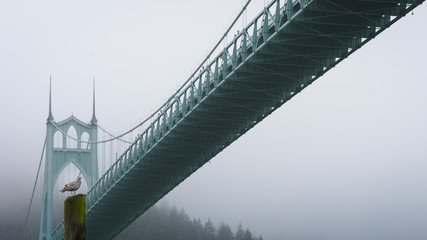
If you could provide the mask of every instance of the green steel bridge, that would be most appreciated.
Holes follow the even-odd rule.
[[[233,40],[209,62],[203,61],[187,82],[161,107],[149,117],[150,123],[130,146],[102,176],[89,180],[91,188],[87,195],[87,213],[86,218],[87,240],[112,239],[149,208],[208,161],[274,111],[339,63],[423,2],[423,0],[275,0],[268,4],[255,18],[235,35]],[[40,235],[40,239],[63,239],[64,226],[62,222],[47,236]],[[50,114],[47,125],[57,127],[62,124],[70,124],[79,120],[71,118],[61,123],[55,123]],[[94,115],[91,124],[84,127],[91,131],[96,123]]]

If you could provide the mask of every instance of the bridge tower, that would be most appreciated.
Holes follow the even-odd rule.
[[[46,125],[47,129],[46,138],[46,148],[45,167],[43,188],[41,217],[40,221],[39,240],[50,240],[52,229],[52,212],[53,192],[58,192],[60,189],[53,189],[56,181],[59,175],[68,164],[73,163],[81,172],[87,183],[89,190],[95,184],[98,179],[98,169],[97,144],[92,143],[88,144],[77,141],[77,146],[67,146],[67,138],[66,134],[72,126],[76,131],[78,140],[82,140],[82,135],[88,136],[89,141],[97,141],[97,120],[95,116],[95,87],[93,90],[93,113],[92,118],[89,124],[82,122],[73,115],[66,119],[60,122],[55,122],[52,114],[51,101],[51,87],[50,85],[49,96],[49,113]],[[62,136],[62,145],[54,146],[54,139],[56,133]]]

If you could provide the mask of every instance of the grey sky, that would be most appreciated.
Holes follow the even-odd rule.
[[[424,4],[414,11],[414,15],[408,15],[322,77],[226,149],[169,194],[166,198],[169,202],[185,209],[191,217],[210,218],[216,222],[226,221],[236,228],[239,221],[257,234],[262,234],[268,239],[409,239],[427,239],[427,93],[426,69],[427,41],[427,6]],[[2,173],[0,179],[0,188],[10,192],[1,196],[0,217],[13,210],[22,212],[28,203],[45,135],[45,124],[48,113],[49,74],[53,76],[53,115],[58,122],[73,114],[85,122],[91,119],[92,77],[96,77],[97,93],[97,117],[101,125],[117,132],[132,127],[159,106],[183,83],[239,10],[242,1],[67,1],[21,1],[0,1],[0,90]],[[264,1],[253,0],[253,7],[258,13],[263,7]]]

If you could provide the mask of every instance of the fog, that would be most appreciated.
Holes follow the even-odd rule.
[[[219,154],[165,197],[168,202],[182,208],[193,218],[210,219],[215,223],[228,222],[235,230],[240,222],[254,233],[269,239],[427,239],[427,93],[426,63],[427,49],[427,5],[423,4],[335,67]],[[242,0],[198,1],[35,1],[0,1],[0,89],[1,135],[0,139],[2,171],[0,175],[0,231],[7,231],[11,225],[23,224],[36,174],[45,135],[48,110],[49,76],[52,75],[52,106],[54,119],[59,122],[73,114],[85,122],[90,121],[92,114],[92,78],[96,79],[96,113],[99,124],[118,133],[136,125],[164,102],[188,77],[224,31],[242,5]],[[250,15],[263,9],[264,1],[255,0],[251,4]]]

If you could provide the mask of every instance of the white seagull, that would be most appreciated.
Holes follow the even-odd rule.
[[[76,190],[78,190],[81,185],[81,178],[80,174],[77,178],[77,180],[72,181],[64,185],[64,188],[61,190],[59,191],[62,193],[66,191],[74,192],[74,194]]]

